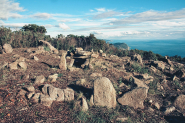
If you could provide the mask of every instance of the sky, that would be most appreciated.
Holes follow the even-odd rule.
[[[36,24],[40,26],[45,26],[47,32],[46,34],[52,37],[56,37],[57,35],[62,34],[65,36],[72,34],[80,36],[88,36],[93,33],[97,38],[101,39],[114,40],[142,40],[181,39],[185,39],[185,0],[0,0],[0,26],[9,27],[13,30],[18,30],[25,25],[32,24]]]

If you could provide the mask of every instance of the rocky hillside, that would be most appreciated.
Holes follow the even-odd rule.
[[[50,43],[40,40],[40,42],[43,42],[47,47],[40,46],[35,48],[13,48],[8,44],[4,44],[0,56],[0,121],[3,123],[15,122],[16,123],[24,122],[37,123],[47,122],[52,123],[57,122],[80,122],[85,123],[89,122],[110,123],[122,122],[129,123],[141,122],[160,123],[174,123],[172,122],[184,123],[185,119],[185,68],[184,64],[172,61],[170,61],[167,56],[163,61],[145,60],[139,54],[135,54],[124,57],[119,57],[115,55],[109,55],[100,50],[98,52],[90,51],[85,51],[81,48],[77,48],[72,51],[56,50]]]

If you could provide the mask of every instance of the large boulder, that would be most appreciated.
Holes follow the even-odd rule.
[[[42,75],[38,76],[37,76],[34,83],[36,84],[40,84],[44,83],[45,79],[46,78]]]
[[[65,52],[63,53],[62,54],[60,61],[59,68],[62,70],[66,70],[67,68],[66,61],[66,57],[65,59],[67,52]]]
[[[174,102],[174,106],[179,109],[185,111],[185,95],[179,95]]]
[[[123,105],[127,105],[135,108],[135,109],[139,108],[144,109],[143,101],[144,103],[144,101],[147,97],[148,89],[144,87],[140,87],[133,89],[133,90],[126,93],[120,98],[118,100],[119,103]]]
[[[94,82],[94,90],[93,99],[94,105],[99,106],[105,106],[109,108],[115,108],[116,106],[116,92],[111,82],[108,78],[104,77],[99,77],[101,78],[97,78]]]
[[[10,44],[5,44],[4,43],[3,48],[6,54],[7,53],[12,53],[13,50]]]
[[[60,52],[48,42],[43,40],[39,40],[39,42],[42,42],[47,45],[52,53],[57,54]]]
[[[142,59],[141,55],[137,54],[134,55],[130,58],[134,61],[136,61],[142,64]]]
[[[152,65],[160,70],[164,70],[165,68],[165,64],[161,61],[152,61],[151,64]]]

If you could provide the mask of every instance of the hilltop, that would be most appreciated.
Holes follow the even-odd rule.
[[[129,50],[129,46],[125,43],[114,43],[113,45],[119,49],[128,50]]]
[[[176,122],[183,123],[185,119],[185,58],[162,56],[149,51],[136,50],[124,50],[116,48],[113,44],[106,43],[106,41],[98,39],[92,34],[88,36],[77,36],[71,34],[65,37],[61,34],[55,38],[45,35],[45,28],[34,25],[26,26],[21,30],[12,32],[11,30],[3,27],[0,28],[0,116],[0,122],[33,122],[37,123],[46,122],[96,122],[107,123],[126,122],[133,123],[138,122],[169,123]]]
[[[135,54],[123,57],[119,57],[115,55],[106,54],[101,49],[97,52],[91,51],[84,51],[83,48],[77,48],[71,51],[58,50],[48,43],[43,41],[39,41],[44,43],[41,46],[33,48],[11,48],[11,46],[6,44],[2,47],[3,54],[0,54],[1,78],[0,82],[1,86],[0,90],[1,112],[1,122],[86,122],[162,122],[166,123],[171,122],[184,122],[185,118],[184,106],[185,82],[185,68],[184,64],[172,61],[171,61],[166,57],[160,61],[150,60],[143,59],[139,54]]]

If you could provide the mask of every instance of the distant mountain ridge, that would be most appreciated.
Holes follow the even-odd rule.
[[[119,49],[122,49],[129,50],[130,47],[125,43],[114,43],[113,45]]]

